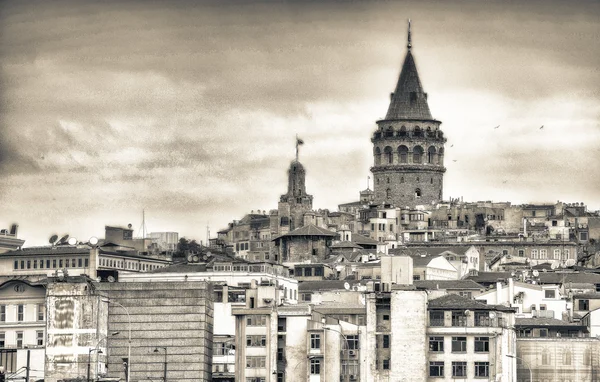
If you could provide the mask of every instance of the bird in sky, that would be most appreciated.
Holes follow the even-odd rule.
[[[457,162],[457,160],[453,160],[453,162]]]
[[[507,180],[505,180],[502,182],[503,184],[507,183]]]
[[[544,125],[543,125],[538,129],[543,129],[544,127]]]
[[[497,129],[501,126],[499,125],[495,127],[493,128],[496,129]]]
[[[454,145],[453,144],[449,147],[453,147]]]

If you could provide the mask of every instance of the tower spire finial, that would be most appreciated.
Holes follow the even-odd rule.
[[[410,52],[411,46],[412,48],[411,37],[411,21],[412,20],[408,19],[408,38],[407,47]]]

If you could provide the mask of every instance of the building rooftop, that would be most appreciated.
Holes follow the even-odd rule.
[[[286,234],[278,236],[271,240],[276,240],[283,237],[290,237],[311,236],[318,236],[333,237],[337,236],[337,233],[326,229],[315,226],[316,225],[309,224],[294,230]]]
[[[511,312],[516,312],[517,308],[508,307],[503,305],[489,305],[476,300],[467,298],[454,294],[448,294],[429,301],[428,308],[431,309],[445,309],[478,310],[484,310],[488,311],[493,310]]]
[[[31,255],[57,255],[66,254],[70,255],[75,254],[90,254],[90,246],[64,245],[59,246],[52,246],[36,247],[22,248],[17,250],[9,251],[4,253],[0,253],[0,257],[26,256]]]
[[[578,323],[573,323],[553,318],[545,318],[541,317],[527,318],[517,317],[515,320],[515,326],[520,327],[547,327],[551,326],[555,327],[560,326],[571,326],[578,327],[585,326]]]
[[[477,283],[472,280],[416,280],[412,283],[415,287],[420,288],[431,290],[440,289],[464,289],[475,290],[486,289],[483,285]]]
[[[341,280],[319,280],[317,281],[303,281],[299,283],[298,290],[301,291],[312,291],[335,290],[345,290],[345,284],[347,283],[351,287],[357,284],[366,285],[367,280],[353,280],[349,281]]]

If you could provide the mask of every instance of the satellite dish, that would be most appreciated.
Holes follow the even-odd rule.
[[[71,245],[76,245],[77,243],[77,239],[74,237],[70,237],[68,240],[68,244]]]
[[[116,280],[114,276],[110,275],[107,277],[107,281],[111,283],[115,282]]]
[[[58,235],[52,235],[49,239],[49,243],[52,244],[56,243],[56,242],[58,239]]]
[[[539,275],[539,271],[537,270],[533,270],[532,274],[533,274],[534,277],[538,277]]]
[[[193,261],[193,257],[190,253],[190,255],[188,255],[187,260],[188,262],[192,262]]]
[[[492,319],[496,318],[496,313],[494,312],[490,312],[489,317]]]
[[[350,288],[350,284],[347,282],[344,283],[344,288],[347,290],[351,289]]]
[[[552,270],[553,268],[553,270],[558,268],[560,266],[560,262],[558,261],[554,261],[553,263],[552,261],[551,268]]]
[[[577,262],[573,259],[567,259],[565,262],[565,266],[567,267],[571,267],[575,265],[576,263]]]
[[[212,257],[212,253],[211,252],[207,252],[206,255],[208,258]]]
[[[90,243],[93,247],[94,246],[98,244],[98,238],[94,237],[91,237],[89,240],[89,245]]]
[[[129,230],[130,229],[132,228],[132,224],[130,222],[128,225]]]
[[[60,240],[55,244],[60,245],[67,243],[69,236],[68,234],[67,234],[60,238]]]
[[[469,316],[471,313],[471,311],[469,310],[465,310],[464,313],[465,316]]]
[[[199,256],[197,255],[193,255],[192,257],[192,261],[194,262],[198,262],[199,260]]]
[[[561,268],[566,268],[566,267],[565,263],[561,262],[559,263]]]

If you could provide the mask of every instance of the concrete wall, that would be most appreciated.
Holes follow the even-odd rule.
[[[423,381],[427,380],[428,370],[427,363],[428,345],[425,340],[427,327],[427,295],[426,291],[401,290],[391,291],[391,326],[392,330],[391,345],[391,381]]]
[[[128,357],[128,342],[129,318],[131,321],[131,336],[130,381],[158,380],[162,378],[165,359],[164,347],[167,353],[167,377],[169,382],[200,381],[211,381],[213,318],[212,285],[202,281],[189,281],[187,282],[155,282],[101,283],[101,289],[114,303],[109,304],[109,331],[119,331],[119,335],[111,339],[109,345],[108,376],[126,379],[122,359]],[[126,309],[120,308],[116,303],[123,305]],[[158,348],[158,352],[153,351]]]
[[[85,377],[87,373],[87,366],[89,351],[97,346],[106,354],[105,342],[100,341],[107,337],[107,308],[101,301],[101,296],[96,289],[96,283],[81,281],[75,282],[52,282],[48,284],[46,301],[47,311],[47,338],[45,364],[45,381],[52,382],[67,378]]]
[[[413,259],[409,256],[381,256],[381,283],[386,284],[411,285],[413,281]]]

